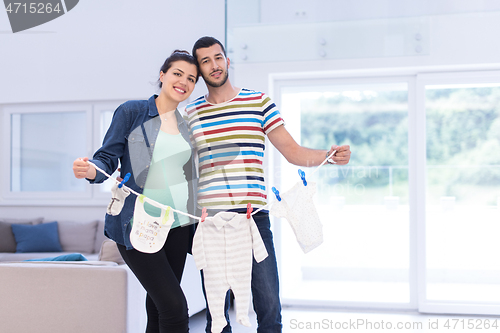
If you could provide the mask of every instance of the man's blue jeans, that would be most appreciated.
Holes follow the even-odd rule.
[[[270,229],[270,222],[268,213],[260,212],[252,216],[258,228],[269,256],[259,264],[253,259],[251,289],[252,287],[253,306],[256,313],[258,326],[257,333],[271,333],[282,332],[281,315],[281,305],[279,297],[279,283],[276,258],[272,233]],[[230,291],[226,295],[225,316],[229,323],[229,316],[228,311],[230,304]],[[211,333],[211,316],[207,306],[207,321],[206,332]],[[232,332],[230,323],[221,331],[224,333]],[[206,298],[205,290],[203,286],[203,292]],[[209,217],[214,215],[209,213]]]

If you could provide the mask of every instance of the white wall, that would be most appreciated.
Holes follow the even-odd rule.
[[[6,12],[0,9],[0,104],[55,101],[104,100],[123,99],[149,96],[153,91],[153,84],[157,79],[158,71],[166,57],[176,48],[190,50],[196,39],[204,35],[214,35],[224,40],[224,0],[161,1],[157,0],[149,0],[142,2],[131,0],[86,0],[79,2],[75,8],[61,17],[35,28],[14,34],[11,31]]]
[[[168,55],[176,48],[190,50],[198,37],[211,35],[223,40],[225,35],[225,0],[191,0],[187,1],[157,0],[138,1],[134,0],[85,0],[78,3],[76,7],[64,15],[50,22],[23,32],[12,34],[6,11],[0,8],[0,112],[3,106],[12,104],[60,102],[120,100],[147,98],[156,91],[155,85],[159,69]],[[68,207],[54,202],[53,206],[25,207],[10,203],[0,197],[0,217],[26,217],[43,216],[48,220],[83,220],[103,218],[105,206],[97,205],[90,207]],[[9,175],[0,170],[0,186],[9,180]],[[193,98],[205,92],[202,82],[193,93]],[[9,152],[0,151],[1,159],[9,158]],[[0,113],[0,129],[3,117]]]
[[[499,10],[500,4],[497,0],[348,0],[310,0],[306,2],[302,0],[260,0],[261,15],[259,15],[261,23],[268,24],[302,22],[349,21],[358,20],[409,17],[432,15],[455,14]]]

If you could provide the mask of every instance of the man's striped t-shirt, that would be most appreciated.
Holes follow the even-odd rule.
[[[266,205],[266,190],[265,186],[263,164],[265,144],[265,135],[284,123],[276,106],[269,97],[263,93],[246,89],[241,89],[238,95],[226,102],[218,104],[210,104],[205,97],[201,97],[190,104],[186,107],[187,119],[193,142],[197,149],[200,175],[198,190],[198,206],[219,210],[238,209],[245,209],[249,201],[254,209]]]

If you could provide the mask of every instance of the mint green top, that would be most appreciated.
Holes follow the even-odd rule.
[[[176,135],[169,134],[160,130],[156,141],[150,166],[143,193],[146,197],[173,208],[187,213],[188,189],[188,184],[185,177],[183,167],[188,161],[191,155],[191,150],[189,145],[184,139],[180,133]],[[174,212],[175,221],[171,227],[174,228],[189,223],[189,218],[182,214],[178,214]],[[161,213],[161,209],[144,202],[145,213],[155,217],[160,217]],[[171,191],[166,190],[167,188]]]

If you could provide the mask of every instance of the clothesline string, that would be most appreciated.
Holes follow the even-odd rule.
[[[159,208],[166,209],[170,206],[159,203],[154,200],[144,196],[143,194],[137,192],[124,184],[122,186],[137,196],[142,196],[146,199],[148,203]],[[89,164],[93,166],[96,170],[100,172],[108,178],[114,180],[116,184],[120,184],[121,182],[117,180],[112,178],[113,177],[105,172],[105,171],[98,167],[92,162],[88,161]],[[201,218],[179,210],[173,209],[175,208],[169,207],[173,211],[197,220],[201,222]],[[311,173],[311,176],[331,158],[336,152],[336,149]],[[265,205],[251,213],[252,216],[264,209],[271,206],[276,200],[273,201]]]
[[[116,184],[120,184],[121,182],[117,180],[112,178],[113,177],[105,172],[105,171],[98,167],[93,163],[89,161],[88,163],[93,166],[100,172],[106,176],[107,178],[112,179],[114,180]],[[158,207],[159,208],[166,209],[170,206],[167,206],[157,202],[154,200],[144,196],[144,197],[148,202],[154,206]],[[197,217],[188,213],[174,209],[174,208],[170,207],[171,210],[197,220],[199,221],[202,219],[199,217]],[[142,194],[137,192],[129,187],[125,185],[121,185],[124,187],[132,193],[136,195],[137,196],[143,196]]]
[[[328,161],[328,159],[332,158],[333,156],[336,152],[336,150],[335,150],[316,168],[315,169],[311,174],[311,176],[321,167]],[[272,205],[276,200],[276,199],[268,203],[262,207],[251,213],[253,214],[250,215],[254,215],[267,207],[273,206]]]
[[[335,150],[333,150],[331,154],[328,156],[326,158],[317,168],[315,168],[311,174],[311,176],[315,174],[314,173],[318,171],[320,167],[322,167],[328,160],[332,158],[337,151]],[[332,162],[335,163],[337,162]]]

